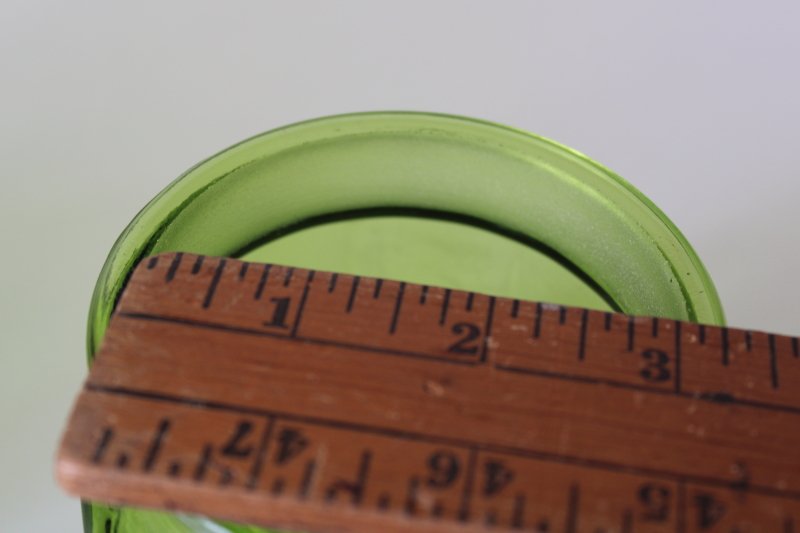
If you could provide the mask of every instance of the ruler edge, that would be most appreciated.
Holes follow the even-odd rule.
[[[56,457],[56,479],[60,487],[69,494],[94,501],[126,506],[131,505],[124,497],[108,498],[108,492],[101,489],[110,483],[107,468],[91,466],[69,457],[64,450],[67,433],[88,383],[89,372],[72,406],[65,429],[62,433]],[[478,294],[491,298],[537,304],[553,309],[565,308],[576,310],[585,310],[640,319],[660,318],[682,324],[698,324],[700,323],[648,315],[635,315],[614,311],[606,311],[539,301],[518,299],[459,289],[449,289],[457,292]],[[398,531],[407,531],[408,527],[413,527],[422,532],[418,518],[406,522],[397,514],[385,515],[362,509],[349,509],[345,507],[334,507],[333,513],[339,516],[343,512],[360,519],[373,514],[378,517],[378,526],[388,531],[386,519],[390,528],[393,522],[400,522]],[[173,257],[180,252],[172,251],[142,257],[124,282],[117,295],[106,330],[110,329],[113,321],[126,298],[130,284],[139,271],[147,269],[146,261],[153,258]],[[132,507],[145,507],[152,510],[171,512],[178,511],[193,514],[205,515],[210,506],[204,505],[201,510],[194,508],[190,501],[186,506],[182,503],[175,507],[165,504],[165,499],[159,499],[157,490],[146,506],[136,503]],[[216,256],[204,256],[208,259],[225,259],[253,265],[272,265],[295,269],[306,274],[312,272],[373,279],[379,279],[418,286],[424,286],[418,283],[365,276],[270,263],[246,261]],[[257,518],[250,522],[240,516],[235,517],[225,516],[224,512],[213,512],[214,519],[257,524],[261,527],[274,528],[291,528],[312,526],[319,522],[292,521],[273,524],[264,524]],[[112,475],[124,481],[119,485],[128,488],[152,487],[154,477],[145,474],[126,471]],[[473,526],[481,531],[485,531],[485,526],[470,522],[445,521],[439,522],[428,520],[433,527],[432,531],[443,532],[451,528],[457,531],[471,530]],[[275,508],[287,507],[288,514],[299,511],[300,515],[309,511],[309,503],[298,503],[293,499],[286,498],[283,503],[278,503]],[[709,324],[700,324],[711,328],[754,333],[797,340],[795,336]],[[216,488],[200,484],[195,488],[188,487],[184,489],[199,494],[207,493],[218,498],[219,494]],[[237,490],[231,496],[232,500],[241,501],[242,497],[248,498],[248,492],[244,490]],[[251,499],[263,506],[265,501],[275,502],[275,499],[266,499],[254,492]],[[175,483],[168,480],[159,479],[157,484],[160,488],[169,487]],[[98,356],[104,351],[105,335],[94,357]],[[312,505],[322,510],[322,515],[329,515],[322,506]],[[340,529],[334,528],[329,531],[352,531],[348,528]],[[197,256],[202,254],[186,252],[186,255]],[[131,477],[133,473],[133,479],[129,482],[123,482]],[[87,466],[92,475],[87,477]],[[96,492],[91,487],[100,487]],[[292,506],[298,509],[292,511]]]

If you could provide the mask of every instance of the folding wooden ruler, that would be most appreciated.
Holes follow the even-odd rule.
[[[513,530],[562,533],[653,533],[657,532],[800,533],[800,362],[797,338],[648,317],[636,317],[385,280],[170,252],[142,260],[129,281],[65,432],[57,463],[57,475],[65,490],[93,500],[182,511],[287,530],[318,532],[423,532]]]

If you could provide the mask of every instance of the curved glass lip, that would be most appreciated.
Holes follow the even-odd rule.
[[[127,238],[148,213],[150,209],[182,183],[186,178],[205,165],[245,145],[282,132],[322,123],[328,123],[343,119],[351,119],[361,117],[412,117],[439,118],[471,123],[520,135],[534,140],[568,154],[618,185],[653,213],[679,244],[698,274],[710,305],[714,323],[725,324],[725,317],[718,293],[705,267],[694,249],[683,234],[659,207],[628,181],[579,151],[551,139],[517,128],[486,120],[451,114],[415,111],[368,111],[363,112],[338,114],[310,119],[289,124],[254,135],[227,147],[192,166],[169,184],[141,209],[116,240],[103,266],[93,293],[90,306],[87,336],[87,354],[90,360],[98,347],[113,309],[113,303],[104,307],[103,302],[114,302],[124,286],[127,276],[141,257],[133,258],[124,278],[112,287],[106,285],[114,260],[127,242]],[[106,322],[96,328],[98,319]],[[682,283],[685,299],[690,300]],[[657,244],[663,255],[668,256],[661,247]],[[680,283],[681,276],[675,276]]]

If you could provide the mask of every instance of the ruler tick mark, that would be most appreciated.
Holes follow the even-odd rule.
[[[585,357],[586,336],[589,317],[589,309],[584,309],[582,313],[581,319],[580,334],[579,339],[578,360],[583,361]]]
[[[439,321],[439,325],[444,325],[445,323],[447,313],[448,309],[451,290],[449,289],[445,289],[444,297],[442,305],[442,308]]]
[[[466,311],[471,311],[472,309],[474,297],[475,296],[474,292],[469,292],[467,298],[465,308]]]
[[[746,349],[747,351],[751,351],[752,347],[752,335],[751,331],[745,331],[745,337]]]
[[[559,306],[559,324],[563,325],[566,321],[567,309],[565,306]]]
[[[621,528],[621,533],[632,533],[632,526],[633,520],[632,511],[629,509],[625,509],[623,512]]]
[[[387,511],[390,507],[391,498],[389,493],[384,492],[379,495],[377,502],[377,506],[378,510],[383,512]]]
[[[308,461],[304,469],[302,480],[299,489],[298,494],[301,499],[307,498],[309,493],[316,467],[316,461],[313,459]]]
[[[416,512],[417,504],[419,481],[418,477],[412,477],[409,481],[407,492],[406,501],[403,509],[404,513],[410,516],[414,516]]]
[[[183,252],[177,252],[166,274],[165,281],[169,282],[173,280],[182,260]]]
[[[250,491],[256,488],[264,460],[267,455],[268,447],[274,424],[274,417],[270,415],[267,420],[263,434],[257,448],[254,463],[251,469],[248,481],[246,486]]]
[[[106,449],[111,440],[114,435],[113,429],[107,427],[104,431],[102,436],[92,457],[92,463],[98,464],[101,462]]]
[[[244,261],[236,278],[240,281],[244,280],[248,269],[249,267],[249,263]]]
[[[297,333],[308,295],[310,288],[310,283],[312,278],[310,277],[307,281],[306,285],[304,288],[298,308],[297,314],[295,318],[294,324],[290,334],[291,337],[296,337]]]
[[[332,293],[335,289],[338,278],[338,274],[334,273],[331,275],[330,282],[328,288],[328,293]]]
[[[567,513],[565,525],[565,533],[576,533],[577,529],[578,511],[580,492],[579,485],[573,483],[569,489],[567,507]]]
[[[635,326],[634,317],[629,315],[628,320],[628,351],[634,351],[634,344]]]
[[[212,444],[206,444],[204,447],[198,463],[195,470],[193,477],[195,481],[202,481],[205,476],[207,468],[211,460],[212,448]]]
[[[540,336],[542,315],[543,314],[542,303],[537,301],[535,313],[535,318],[533,332],[533,338],[537,338]]]
[[[524,494],[520,493],[515,496],[511,524],[512,529],[522,529],[524,522],[524,515],[525,499]]]
[[[676,529],[677,533],[685,533],[686,529],[686,480],[682,479],[679,479],[677,485],[676,520]]]
[[[266,264],[262,272],[254,297],[255,300],[260,300],[266,283],[268,279],[269,274],[272,264]]]
[[[791,340],[792,350],[794,359],[800,357],[800,348],[798,340],[798,338],[794,337]]]
[[[171,424],[169,419],[166,418],[161,420],[152,442],[147,452],[145,461],[142,468],[142,472],[148,472],[152,470],[158,457],[158,454],[165,440]]]
[[[609,311],[605,313],[604,328],[606,331],[610,331],[612,322],[612,315]]]
[[[681,393],[681,366],[682,348],[681,321],[675,321],[675,372],[674,393]]]
[[[729,350],[728,331],[728,327],[722,327],[721,330],[722,354],[722,364],[727,367],[729,363]]]
[[[116,464],[117,468],[121,469],[125,469],[127,466],[129,459],[128,455],[124,453],[120,453],[117,460]]]
[[[460,505],[458,513],[458,520],[462,522],[468,522],[470,510],[470,500],[473,490],[474,478],[475,478],[478,449],[476,448],[471,448],[469,454],[467,468],[465,474],[466,476]]]
[[[511,317],[513,318],[517,318],[519,309],[520,302],[518,299],[514,299],[512,304]]]
[[[423,285],[421,289],[421,291],[419,303],[420,305],[424,305],[426,303],[427,297],[427,293],[429,288],[427,285]]]
[[[699,326],[699,343],[701,344],[705,344],[706,340],[706,330],[705,325],[701,324]]]
[[[204,255],[199,255],[196,259],[191,270],[191,275],[195,275],[199,273],[202,267],[205,257]]]
[[[379,279],[376,280],[375,286],[373,294],[373,299],[375,299],[379,298],[380,293],[383,281],[383,280],[379,278]]]
[[[169,465],[167,471],[167,475],[170,477],[176,478],[180,476],[181,466],[180,462],[176,461],[172,461]]]
[[[658,318],[653,316],[652,321],[652,330],[651,334],[653,338],[657,338],[658,337],[659,325]]]
[[[778,377],[777,358],[775,342],[775,334],[769,334],[768,336],[769,346],[770,364],[771,384],[773,389],[778,389],[779,387]]]
[[[155,256],[150,258],[146,269],[151,270],[155,268],[158,262],[158,256]]]
[[[349,297],[347,304],[346,311],[348,313],[352,311],[353,306],[357,293],[358,286],[360,281],[360,276],[354,276],[353,281]]]
[[[283,287],[288,287],[292,279],[295,268],[293,267],[289,267],[286,271],[283,283]]]
[[[202,305],[203,308],[206,309],[210,306],[226,263],[226,259],[221,259],[213,277],[204,301]]]
[[[396,299],[395,306],[391,322],[389,333],[394,334],[396,330],[397,324],[399,317],[403,298],[406,284],[405,282],[400,282]]]
[[[496,299],[493,295],[489,300],[489,304],[488,308],[486,325],[485,330],[485,335],[481,353],[480,361],[485,363],[488,353],[490,340],[491,338],[491,331],[493,320],[493,313],[496,301]]]

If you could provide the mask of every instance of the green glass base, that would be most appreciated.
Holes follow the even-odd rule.
[[[251,261],[264,262],[405,281],[501,296],[613,311],[614,307],[591,282],[551,252],[488,229],[444,219],[389,215],[347,219],[301,229],[244,253],[241,258]]]

